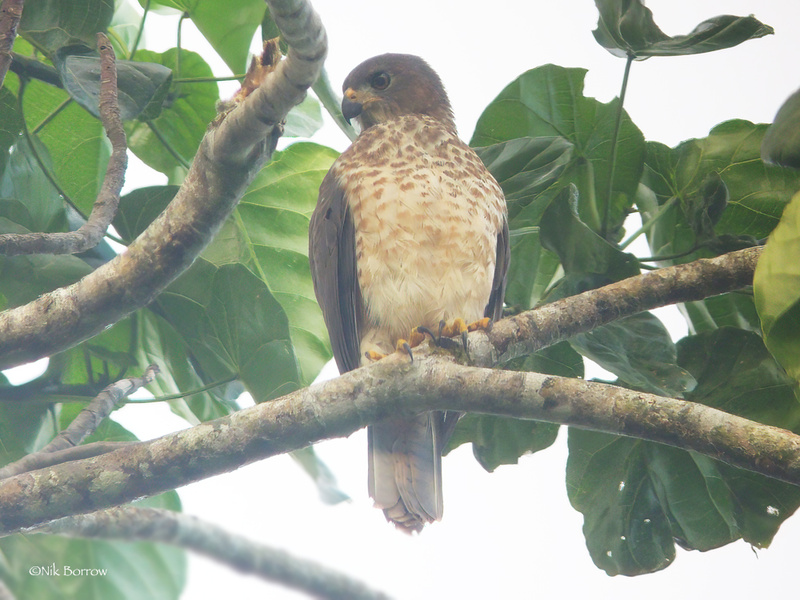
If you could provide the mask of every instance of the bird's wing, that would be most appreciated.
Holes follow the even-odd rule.
[[[363,317],[363,304],[357,275],[354,225],[343,189],[337,184],[334,167],[326,175],[320,187],[318,202],[311,219],[309,230],[309,259],[314,290],[323,313],[329,334],[335,360],[341,373],[356,369],[360,364],[360,338],[359,331]]]
[[[510,256],[510,252],[509,229],[507,217],[504,217],[501,229],[497,235],[497,242],[495,268],[493,278],[491,295],[485,309],[484,316],[496,321],[502,318],[504,300]]]

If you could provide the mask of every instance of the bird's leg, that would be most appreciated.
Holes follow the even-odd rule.
[[[478,330],[491,331],[492,325],[492,319],[485,317],[468,325],[462,318],[455,318],[451,324],[446,324],[444,321],[440,322],[440,335],[437,344],[443,347],[442,341],[447,338],[460,337],[463,349],[469,356],[468,345],[468,333]]]

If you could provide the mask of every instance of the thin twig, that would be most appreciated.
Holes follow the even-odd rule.
[[[54,439],[38,452],[30,454],[15,462],[11,463],[0,469],[0,479],[38,468],[42,468],[43,463],[55,464],[51,456],[43,459],[43,455],[48,455],[69,449],[77,446],[89,435],[95,431],[100,424],[114,409],[121,400],[152,381],[159,370],[158,365],[149,365],[142,377],[123,379],[108,386],[83,409],[67,428],[60,432]],[[64,453],[65,460],[74,460],[73,456]]]
[[[12,61],[12,49],[17,33],[17,28],[21,18],[24,4],[24,0],[3,0],[0,9],[0,86],[2,86],[5,76]]]
[[[100,117],[112,146],[112,152],[101,189],[87,222],[74,232],[11,234],[0,235],[0,253],[7,255],[30,254],[72,254],[82,252],[92,248],[100,242],[117,211],[127,163],[126,139],[120,116],[117,98],[117,76],[113,49],[106,35],[98,32],[97,37],[101,61],[101,76],[99,106]]]
[[[233,534],[213,524],[188,515],[155,508],[123,507],[53,521],[36,531],[40,533],[86,538],[160,542],[188,549],[218,561],[242,573],[257,575],[269,581],[308,593],[316,598],[332,600],[388,600],[389,596],[367,587],[364,583],[312,561],[296,557],[285,551],[254,542],[242,536]]]

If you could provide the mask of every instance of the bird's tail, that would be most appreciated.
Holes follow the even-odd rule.
[[[426,523],[441,519],[443,508],[442,496],[441,453],[444,442],[444,412],[430,412],[408,419],[392,419],[369,427],[369,492],[377,507],[383,509],[387,519],[405,532],[420,531]]]

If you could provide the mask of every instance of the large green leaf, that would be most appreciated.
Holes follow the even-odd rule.
[[[22,129],[22,117],[18,109],[17,96],[6,87],[0,88],[0,178],[2,176],[9,157],[9,150],[16,142],[19,134]]]
[[[172,410],[193,425],[229,414],[239,409],[235,401],[244,389],[238,380],[228,381],[209,390],[197,393],[192,392],[214,382],[211,378],[203,378],[204,372],[201,361],[191,355],[191,346],[166,319],[146,309],[139,312],[136,319],[138,344],[136,351],[139,365],[145,365],[154,363],[163,367],[160,375],[147,388],[154,396],[175,395],[180,394],[182,397],[168,401]]]
[[[265,401],[301,387],[299,369],[292,346],[288,321],[282,308],[269,292],[263,281],[239,263],[230,263],[217,266],[201,258],[157,299],[157,305],[164,316],[188,343],[193,354],[209,381],[218,381],[237,375],[257,401]]]
[[[673,198],[671,206],[663,210],[650,230],[648,240],[655,256],[689,252],[702,242],[719,253],[747,243],[747,239],[766,237],[779,221],[782,212],[792,195],[800,186],[800,176],[790,170],[766,165],[760,160],[760,148],[766,125],[755,125],[746,121],[737,120],[720,124],[713,129],[707,138],[685,141],[673,149],[657,143],[649,142],[643,181],[656,195],[659,206],[642,206],[643,220],[648,221],[656,216],[655,212]],[[727,190],[727,205],[713,229],[715,243],[709,244],[707,239],[698,239],[697,231],[708,234],[708,228],[697,220],[707,218],[707,214],[696,208],[703,205],[702,197],[716,193],[710,184],[716,176]],[[678,260],[684,262],[695,259],[697,254],[690,254]]]
[[[144,113],[146,118],[155,118],[160,112],[171,82],[172,71],[163,65],[136,61],[116,60],[117,78],[117,96],[121,120],[130,120],[138,117]],[[64,88],[76,102],[93,115],[99,118],[100,70],[100,58],[97,52],[85,46],[68,46],[58,50],[53,60]]]
[[[631,204],[641,176],[645,148],[643,135],[624,112],[620,126],[613,180],[613,185],[609,186],[611,167],[611,140],[614,134],[618,100],[605,104],[583,95],[585,70],[546,65],[526,72],[506,87],[486,109],[479,119],[471,142],[471,146],[485,146],[522,137],[563,137],[573,145],[572,159],[569,163],[569,180],[578,186],[580,193],[579,215],[595,231],[599,231],[611,188],[611,206],[608,232],[614,232],[620,227]]]
[[[26,0],[25,7],[19,27],[19,34],[28,40],[41,50],[48,54],[65,45],[81,41],[90,46],[96,46],[96,33],[105,31],[112,19],[114,11],[114,0]]]
[[[205,0],[155,0],[150,4],[171,7],[189,15],[198,29],[234,73],[245,73],[249,50],[256,30],[261,23],[266,7],[262,0],[228,0],[224,2],[212,2]],[[139,1],[144,6],[144,0]]]
[[[534,307],[553,280],[559,266],[558,259],[550,252],[542,248],[539,239],[539,225],[542,214],[558,190],[560,178],[572,157],[572,144],[563,138],[524,138],[510,140],[475,150],[503,189],[508,205],[511,248],[511,257],[506,294],[506,303],[522,310]]]
[[[617,246],[606,241],[581,220],[578,211],[578,197],[577,188],[573,185],[563,189],[542,214],[539,233],[542,246],[558,255],[566,275],[560,282],[556,295],[550,299],[567,296],[639,274],[638,261],[631,255],[620,251]]]
[[[126,123],[129,148],[147,165],[174,178],[191,162],[208,125],[217,114],[216,104],[219,99],[218,87],[215,81],[199,82],[177,82],[173,79],[161,112],[157,118],[151,119],[149,114],[141,117],[150,120]],[[134,58],[138,61],[163,65],[171,70],[175,78],[213,78],[212,71],[200,55],[187,50],[181,50],[180,73],[177,69],[177,49],[173,48],[163,53],[139,50]]]
[[[310,383],[331,355],[326,329],[313,290],[308,263],[308,223],[316,203],[320,183],[336,156],[336,152],[326,147],[309,143],[297,143],[276,154],[273,159],[257,176],[237,208],[236,215],[237,236],[247,245],[242,251],[252,260],[251,269],[261,277],[288,317],[291,328],[291,338],[300,364],[303,383]]]
[[[663,396],[682,397],[685,391],[693,389],[695,383],[694,378],[676,363],[676,349],[666,329],[659,319],[650,313],[641,313],[609,324],[586,333],[579,334],[570,339],[570,345],[583,355],[619,377],[627,386]]]
[[[772,233],[758,263],[754,277],[754,287],[755,301],[762,326],[766,345],[795,381],[800,383],[800,193],[797,193],[787,207],[779,224]]]
[[[635,575],[664,568],[672,562],[675,554],[673,539],[686,548],[708,550],[741,538],[758,548],[768,546],[782,522],[792,514],[800,503],[800,491],[797,487],[727,465],[695,453],[634,439],[572,429],[569,436],[570,455],[567,470],[568,493],[573,506],[584,514],[584,532],[591,555],[596,564],[611,574]],[[696,388],[686,395],[688,399],[767,423],[797,430],[800,426],[800,406],[794,401],[791,382],[765,349],[758,335],[725,327],[685,339],[678,344],[678,364],[689,371],[697,382]]]
[[[752,16],[744,17],[724,15],[703,21],[688,34],[671,37],[663,33],[655,23],[652,13],[641,0],[594,0],[599,12],[598,28],[592,32],[599,44],[618,57],[632,56],[641,60],[653,56],[677,56],[704,53],[732,47],[745,41],[774,33],[772,28],[760,22]]]
[[[800,89],[789,97],[780,108],[772,124],[768,129],[763,140],[761,154],[764,161],[782,166],[800,169]]]

